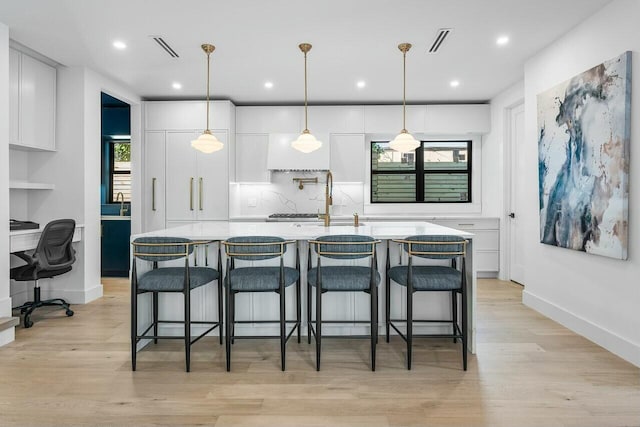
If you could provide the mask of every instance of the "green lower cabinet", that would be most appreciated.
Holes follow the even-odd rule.
[[[101,220],[102,227],[101,248],[101,275],[105,277],[128,277],[129,273],[130,253],[130,246],[131,222],[128,220]]]

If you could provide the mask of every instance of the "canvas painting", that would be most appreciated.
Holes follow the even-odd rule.
[[[628,230],[629,159],[631,104],[631,52],[626,52],[620,56],[602,63],[542,93],[537,96],[539,167],[540,234],[542,243],[619,259],[627,259]]]

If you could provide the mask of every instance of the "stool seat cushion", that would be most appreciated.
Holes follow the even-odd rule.
[[[323,290],[334,291],[361,291],[370,289],[371,268],[363,266],[324,266],[320,268],[322,287]],[[317,286],[317,266],[309,270],[307,276],[308,281],[313,287]],[[380,284],[380,275],[378,271],[375,271],[374,278],[376,286]]]
[[[231,290],[251,292],[274,291],[280,289],[280,267],[276,266],[261,266],[257,267],[241,267],[233,269],[229,272],[229,278],[231,285]],[[299,278],[299,272],[294,268],[288,267],[284,267],[284,283],[285,287],[292,286]]]
[[[413,289],[419,291],[444,291],[461,289],[461,272],[453,268],[444,266],[412,266],[413,282]],[[393,266],[388,273],[390,278],[395,282],[403,286],[407,286],[408,266]]]
[[[180,291],[184,289],[185,267],[166,267],[151,270],[140,276],[138,280],[138,289],[144,291],[155,291],[159,292],[176,291]],[[190,281],[190,289],[195,289],[219,278],[219,273],[216,269],[205,267],[189,267]]]

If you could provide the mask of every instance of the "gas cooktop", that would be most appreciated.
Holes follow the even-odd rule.
[[[268,220],[273,221],[290,221],[295,220],[293,221],[306,220],[318,220],[318,214],[310,213],[277,213],[269,215]]]

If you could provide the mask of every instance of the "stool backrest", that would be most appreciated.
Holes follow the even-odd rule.
[[[193,251],[193,242],[189,239],[177,237],[141,237],[136,239],[132,242],[133,248],[133,256],[143,260],[156,262],[169,261],[183,258],[189,256]]]
[[[359,235],[326,235],[317,238],[309,242],[314,248],[317,254],[324,257],[336,259],[358,259],[375,255],[375,245],[380,242],[369,236]]]
[[[393,240],[402,244],[405,251],[410,255],[414,255],[422,258],[437,259],[452,259],[461,256],[465,256],[466,250],[466,245],[467,241],[462,237],[450,235],[414,235],[403,239]]]
[[[75,262],[75,251],[72,246],[72,241],[75,228],[75,221],[72,219],[62,219],[49,222],[44,228],[33,256],[38,260],[40,269],[51,270],[66,268]]]
[[[251,261],[271,259],[282,256],[287,251],[287,244],[294,242],[275,236],[240,236],[230,238],[223,242],[226,255],[235,259]]]

